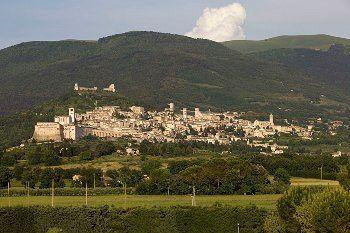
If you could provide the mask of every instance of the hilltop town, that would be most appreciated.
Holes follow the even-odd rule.
[[[127,111],[123,110],[118,106],[108,106],[96,107],[94,110],[81,114],[76,113],[74,108],[69,108],[68,115],[60,116],[56,116],[53,122],[38,122],[35,127],[33,138],[38,142],[50,141],[59,142],[67,139],[76,140],[88,135],[110,139],[123,137],[127,136],[139,142],[144,140],[162,142],[176,142],[180,140],[195,141],[202,141],[208,143],[228,144],[240,140],[245,141],[248,145],[269,148],[274,154],[281,154],[286,147],[278,145],[272,142],[263,142],[260,140],[276,134],[284,133],[297,135],[305,139],[311,139],[312,133],[312,126],[308,126],[307,128],[295,125],[276,125],[272,113],[267,121],[262,121],[258,120],[252,121],[246,120],[242,118],[243,113],[233,112],[225,112],[221,113],[209,111],[202,112],[198,107],[193,110],[183,108],[178,111],[176,109],[174,103],[170,103],[163,111],[146,111],[144,107],[138,106],[133,106]],[[90,88],[86,87],[81,87],[76,83],[74,89],[76,92],[97,91],[97,87]],[[116,92],[115,84],[111,84],[108,88],[104,88],[103,91]]]

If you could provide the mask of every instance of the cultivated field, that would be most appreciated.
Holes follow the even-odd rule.
[[[125,197],[124,195],[112,195],[108,196],[88,196],[88,206],[94,206],[113,205],[117,207],[142,207],[165,206],[163,207],[172,206],[190,206],[192,203],[192,199],[190,195],[181,195],[183,196],[175,195],[166,196],[144,195],[143,196],[137,195],[129,195]],[[218,196],[196,196],[195,200],[198,207],[199,206],[228,205],[233,206],[241,206],[256,205],[256,206],[268,209],[275,209],[277,201],[281,195],[255,195],[251,196],[245,195],[238,195],[222,196],[216,195]],[[8,206],[9,204],[12,206],[44,205],[51,205],[51,196],[31,196],[29,197],[0,197],[0,206]],[[85,196],[71,196],[67,197],[63,196],[57,196],[54,198],[55,206],[80,206],[85,205]]]
[[[311,179],[313,178],[297,178],[293,177],[292,179],[291,177],[291,182],[292,186],[310,186],[315,185],[332,186],[338,186],[340,182],[332,180]]]

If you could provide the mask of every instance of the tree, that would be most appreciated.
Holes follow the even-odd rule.
[[[142,170],[143,174],[145,174],[149,175],[151,172],[160,168],[162,164],[161,165],[161,161],[156,159],[151,159],[153,160],[149,160],[143,163],[141,167],[141,172]]]
[[[8,181],[9,183],[12,178],[12,173],[10,169],[6,167],[0,167],[0,187],[3,188],[8,186]]]
[[[40,179],[40,188],[51,188],[52,186],[52,181],[53,179],[55,183],[55,187],[63,188],[65,185],[63,178],[63,170],[61,169],[55,169],[57,170],[49,169],[44,169],[41,174]]]
[[[346,172],[342,172],[338,174],[338,180],[340,184],[345,190],[350,191],[350,164],[349,162],[346,166],[346,170],[347,170]]]
[[[0,159],[0,164],[3,166],[12,166],[17,162],[16,157],[10,154],[5,153],[5,154],[2,155]]]
[[[287,229],[291,232],[301,232],[301,226],[296,216],[296,211],[297,207],[301,205],[306,199],[315,194],[323,191],[326,187],[318,186],[310,186],[308,187],[294,187],[290,189],[278,200],[277,204],[277,208],[278,214],[281,219],[284,223]]]
[[[350,194],[346,191],[335,189],[325,189],[324,191],[314,194],[304,201],[301,205],[296,207],[296,217],[300,224],[303,232],[350,232]]]
[[[285,184],[286,185],[290,185],[291,181],[290,180],[291,177],[290,176],[286,170],[282,168],[278,168],[280,169],[277,169],[274,175],[274,181]]]
[[[21,180],[23,172],[24,172],[25,168],[23,165],[17,164],[16,164],[13,169],[13,175],[15,179],[20,180]]]
[[[30,189],[31,188],[35,188],[36,180],[36,176],[34,171],[29,169],[26,169],[23,173],[21,179],[21,183],[26,186],[29,184]]]
[[[83,151],[85,152],[81,152],[79,155],[79,160],[82,161],[90,161],[94,158],[92,158],[92,154],[91,151]]]

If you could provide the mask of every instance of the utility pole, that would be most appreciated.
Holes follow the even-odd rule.
[[[320,169],[321,169],[321,180],[323,180],[323,164]]]
[[[192,206],[196,206],[196,199],[195,201],[196,193],[195,186],[193,186],[192,200]]]
[[[95,190],[96,186],[96,174],[94,172],[94,178],[93,187]]]
[[[54,187],[55,183],[54,185],[54,179],[52,179],[52,195],[51,202],[51,206],[54,207],[54,196],[55,194]]]
[[[8,206],[10,207],[11,206],[10,197],[10,181],[8,181],[8,199],[9,197],[8,202]]]
[[[237,232],[240,233],[240,224],[238,222],[237,227]]]
[[[30,184],[28,180],[26,183],[27,183],[27,195],[29,198],[30,194],[29,192],[31,191],[29,190],[30,186],[29,188]]]
[[[124,189],[124,208],[126,208],[126,204],[127,192],[126,188],[127,188],[126,182],[123,183]]]
[[[88,186],[86,181],[86,185],[85,189],[86,187],[85,192],[85,204],[87,207],[88,203]]]

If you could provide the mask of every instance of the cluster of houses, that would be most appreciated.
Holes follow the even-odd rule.
[[[76,113],[74,108],[70,108],[67,116],[56,116],[53,122],[38,122],[35,127],[35,131],[33,137],[37,142],[48,141],[60,142],[66,139],[77,140],[88,135],[93,135],[98,137],[112,139],[126,136],[130,137],[139,142],[144,140],[162,142],[176,142],[180,140],[196,141],[200,141],[208,143],[229,144],[239,140],[244,141],[249,145],[253,147],[260,147],[269,148],[274,154],[282,154],[286,147],[280,146],[271,142],[263,142],[265,138],[281,133],[290,133],[304,138],[311,139],[312,133],[312,126],[308,127],[302,127],[294,125],[276,125],[272,113],[267,121],[261,121],[257,120],[253,121],[242,119],[242,114],[235,112],[229,112],[219,113],[210,111],[202,112],[198,107],[191,111],[186,108],[176,111],[174,103],[170,103],[169,106],[162,111],[146,111],[143,107],[137,106],[132,106],[129,110],[123,111],[119,106],[110,106],[96,107],[94,110],[81,114]]]

